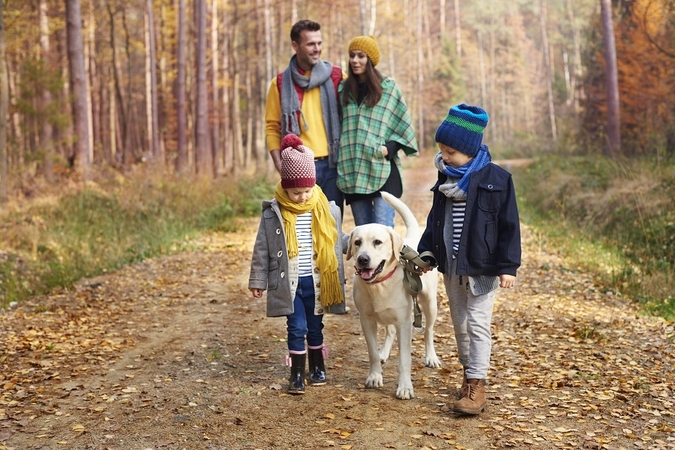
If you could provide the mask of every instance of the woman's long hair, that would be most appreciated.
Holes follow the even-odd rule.
[[[372,64],[369,57],[367,60],[365,75],[366,95],[363,101],[367,107],[373,107],[379,102],[382,96],[382,82],[383,76]],[[346,105],[351,101],[350,96],[356,102],[358,99],[359,88],[358,87],[358,77],[354,74],[350,63],[348,70],[348,78],[344,81],[342,97],[342,104]]]

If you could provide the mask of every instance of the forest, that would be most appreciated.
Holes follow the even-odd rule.
[[[376,37],[383,51],[381,71],[397,80],[409,105],[422,149],[431,148],[435,125],[451,105],[462,102],[482,105],[491,116],[487,139],[498,156],[529,156],[549,152],[568,154],[610,154],[614,157],[672,156],[675,146],[675,72],[674,2],[670,0],[537,0],[474,1],[446,0],[347,0],[339,3],[311,0],[34,0],[4,1],[2,94],[6,99],[6,119],[2,142],[2,198],[13,190],[40,181],[49,184],[76,174],[87,178],[108,168],[123,174],[135,166],[147,164],[184,173],[221,177],[270,168],[264,140],[264,98],[272,77],[286,66],[291,55],[289,29],[296,20],[309,17],[322,23],[323,59],[347,69],[347,44],[352,37],[368,34]],[[603,3],[608,14],[616,48],[616,91],[609,89],[603,35]],[[607,124],[612,102],[607,93],[617,92],[621,148],[612,145]]]
[[[585,269],[601,273],[608,287],[654,307],[660,315],[675,317],[675,170],[675,20],[673,0],[472,0],[346,0],[339,3],[311,0],[0,0],[0,114],[7,118],[0,122],[0,289],[3,305],[155,255],[189,247],[191,231],[227,229],[229,217],[256,214],[275,172],[265,144],[264,107],[271,80],[286,67],[293,53],[289,29],[298,19],[309,18],[322,23],[323,59],[347,71],[347,42],[359,35],[374,35],[383,53],[378,69],[398,82],[409,108],[422,155],[434,154],[434,131],[451,106],[461,102],[480,105],[491,115],[485,139],[495,160],[530,158],[534,163],[516,178],[524,221],[574,242]],[[590,256],[582,243],[587,238],[612,254],[610,264],[600,255]]]

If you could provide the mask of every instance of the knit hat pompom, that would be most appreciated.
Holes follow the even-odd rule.
[[[301,139],[297,136],[293,134],[288,134],[281,140],[281,167],[280,171],[281,179],[281,184],[284,189],[312,187],[316,184],[316,172],[314,162],[314,154],[312,150],[304,145]]]
[[[281,142],[280,147],[282,150],[290,147],[295,148],[296,148],[304,143],[302,141],[297,135],[293,134],[287,134],[282,138]]]
[[[481,147],[483,134],[489,119],[487,112],[478,106],[473,106],[462,104],[451,107],[445,120],[441,123],[436,132],[435,141],[441,143],[472,157],[476,155]]]
[[[368,36],[361,36],[353,38],[350,42],[348,48],[348,53],[356,50],[364,52],[370,60],[374,68],[379,63],[380,59],[380,51],[379,46],[374,36],[370,35]]]

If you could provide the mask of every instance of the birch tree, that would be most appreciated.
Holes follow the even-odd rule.
[[[542,47],[546,78],[548,107],[551,135],[553,141],[557,141],[557,133],[554,101],[553,96],[553,79],[551,58],[549,49],[547,28],[546,24],[547,8],[547,3],[540,1],[540,26],[542,42]]]
[[[88,180],[91,176],[91,164],[89,142],[89,127],[88,123],[86,78],[84,62],[80,0],[68,0],[66,4],[67,26],[67,43],[71,88],[72,92],[73,120],[76,139],[74,143],[76,163],[84,179]]]
[[[53,157],[54,159],[53,131],[52,124],[48,113],[52,100],[51,92],[48,86],[43,86],[41,96],[41,110],[44,115],[40,129],[40,143],[43,155],[43,171],[46,182],[51,183],[54,181],[53,176]],[[40,0],[39,5],[40,48],[43,60],[47,60],[50,53],[49,24],[47,12],[47,0]]]
[[[148,145],[150,157],[156,162],[160,157],[158,104],[157,85],[156,51],[155,34],[154,29],[155,29],[153,9],[153,4],[152,0],[146,0],[146,16],[145,14],[146,33],[146,116],[148,131]]]

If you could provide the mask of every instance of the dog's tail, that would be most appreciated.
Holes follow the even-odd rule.
[[[420,228],[417,220],[407,205],[402,201],[393,195],[385,191],[381,191],[382,196],[394,209],[403,219],[406,229],[405,240],[416,242],[420,239]]]

